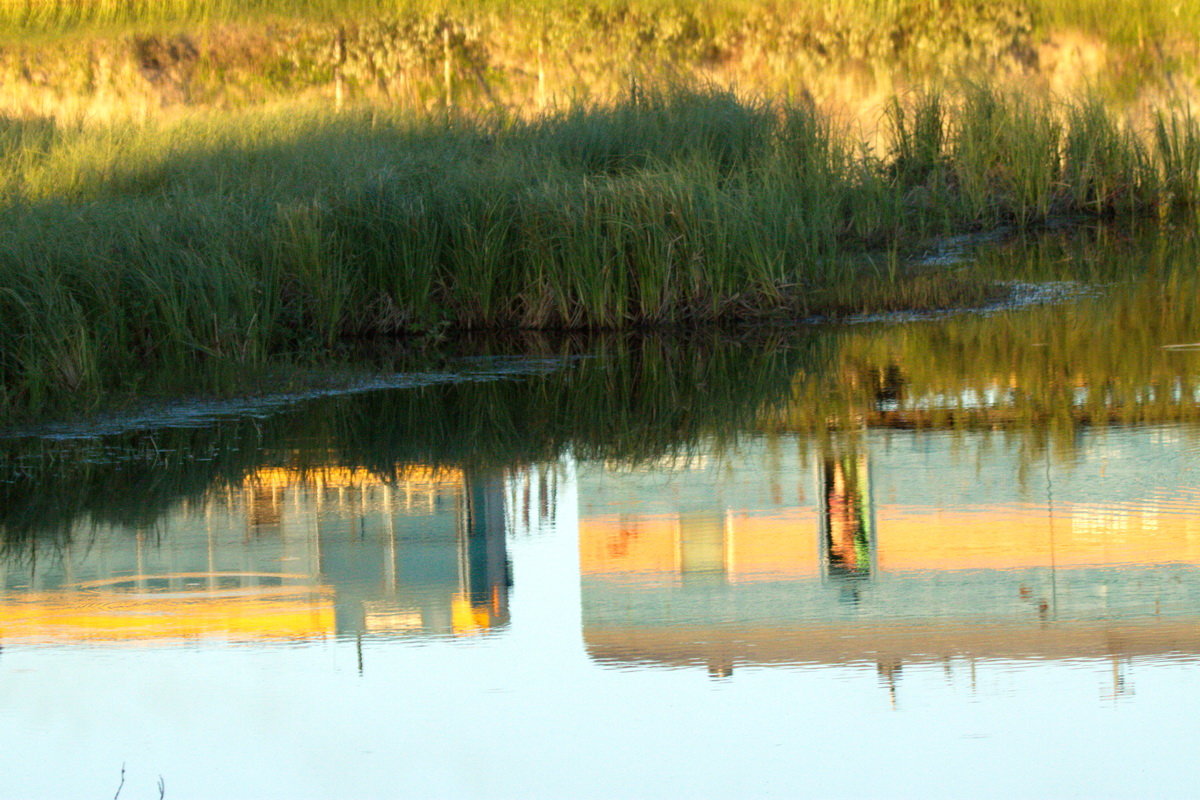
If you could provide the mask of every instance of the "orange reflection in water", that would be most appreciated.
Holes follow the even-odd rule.
[[[696,545],[685,535],[692,520],[681,514],[658,515],[618,515],[590,517],[579,520],[581,569],[584,574],[617,574],[670,582],[683,574],[686,550]],[[732,582],[789,577],[815,576],[819,568],[819,553],[815,539],[799,532],[812,530],[818,521],[816,511],[808,508],[795,508],[776,515],[734,511],[721,515],[721,539],[723,574]]]
[[[1050,511],[1033,505],[983,508],[971,511],[880,508],[878,558],[879,568],[893,571],[990,569],[1001,570],[1053,565],[1060,568],[1108,565],[1200,564],[1200,514],[1161,514],[1157,508],[1077,506]]]
[[[906,661],[950,658],[1067,658],[1200,652],[1200,517],[1186,490],[1110,505],[1063,502],[1055,508],[1025,504],[940,508],[873,504],[866,461],[859,457],[817,464],[818,508],[715,508],[706,515],[724,522],[705,529],[720,535],[692,536],[688,521],[704,517],[695,494],[686,513],[585,517],[579,525],[584,637],[590,656],[604,663],[706,664],[714,675],[727,675],[735,663],[840,663],[866,660],[894,668]],[[687,550],[698,542],[725,558],[706,560],[705,581],[689,580]]]
[[[269,639],[314,639],[334,634],[333,591],[327,588],[264,587],[253,590],[226,592],[191,591],[171,594],[110,591],[84,591],[38,592],[10,595],[0,601],[0,638],[31,643],[48,643],[68,641],[125,642],[214,639],[236,642]]]

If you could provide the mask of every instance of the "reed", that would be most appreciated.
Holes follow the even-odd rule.
[[[0,407],[6,413],[118,390],[135,391],[155,373],[198,375],[210,364],[261,367],[278,355],[317,357],[347,338],[458,328],[589,329],[714,323],[910,305],[944,307],[982,299],[992,291],[985,282],[908,269],[904,254],[931,236],[1004,224],[1035,225],[1062,214],[1132,217],[1171,207],[1186,209],[1197,196],[1200,132],[1192,117],[1167,118],[1142,136],[1094,103],[1042,105],[977,86],[960,97],[909,96],[894,106],[891,139],[880,152],[862,148],[858,134],[831,122],[810,104],[751,102],[717,90],[634,93],[617,106],[553,111],[529,121],[505,116],[415,116],[369,109],[333,115],[324,110],[198,115],[177,122],[100,128],[0,120],[0,319]]]

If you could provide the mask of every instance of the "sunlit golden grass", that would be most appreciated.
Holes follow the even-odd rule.
[[[63,31],[92,26],[152,26],[163,23],[227,23],[266,17],[314,20],[371,18],[390,13],[510,14],[514,11],[532,11],[546,17],[569,7],[558,0],[515,3],[511,0],[454,0],[432,3],[427,0],[395,0],[383,4],[375,0],[0,0],[0,20],[8,30],[31,32]],[[1116,4],[1093,0],[1007,0],[992,4],[995,14],[1026,16],[1039,26],[1067,27],[1131,39],[1181,32],[1200,21],[1200,3],[1195,0],[1149,0]],[[869,20],[904,18],[931,17],[950,20],[976,4],[958,0],[851,0],[847,2],[821,2],[788,7],[789,14],[809,20],[854,21],[865,27]],[[782,4],[727,0],[682,4],[668,0],[593,0],[591,6],[601,11],[639,14],[684,8],[694,10],[698,19],[713,25]]]
[[[235,107],[270,102],[304,93],[338,104],[348,100],[411,108],[502,108],[527,114],[581,99],[610,102],[635,82],[659,88],[682,78],[715,81],[744,91],[873,109],[890,90],[973,77],[1008,80],[1014,86],[1061,92],[1091,86],[1127,103],[1159,90],[1194,95],[1198,70],[1200,0],[1101,3],[1097,0],[1006,0],[989,4],[962,0],[862,0],[792,3],[733,0],[589,0],[583,3],[500,0],[400,0],[384,3],[360,0],[0,0],[0,83],[0,113],[74,115],[108,118],[157,114],[174,107]]]

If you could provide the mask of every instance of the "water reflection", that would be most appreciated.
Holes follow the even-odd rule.
[[[507,495],[504,478],[498,474],[407,467],[402,480],[384,483],[363,470],[328,468],[302,471],[266,468],[251,473],[240,484],[209,493],[198,502],[187,502],[145,530],[103,526],[28,552],[26,558],[0,559],[0,634],[9,642],[308,639],[336,635],[469,635],[499,629],[508,624],[509,567],[506,546]]]
[[[579,365],[573,345],[559,355],[562,371],[489,382],[474,381],[321,401],[261,420],[230,420],[203,430],[169,429],[83,440],[10,442],[0,456],[0,635],[5,641],[294,640],[335,636],[456,636],[500,630],[508,624],[510,575],[506,535],[543,528],[555,513],[557,458],[568,451],[644,459],[698,444],[719,423],[738,429],[765,400],[783,395],[796,362],[796,347],[768,348],[749,360],[738,343],[717,341],[701,362],[678,357],[672,342],[624,338],[599,347],[598,357]],[[721,395],[697,388],[714,365],[735,360],[743,375]]]
[[[702,663],[724,675],[737,663],[874,661],[885,674],[913,659],[1193,652],[1195,488],[1189,456],[1199,448],[1200,352],[1177,345],[1195,340],[1200,315],[1177,297],[1196,296],[1195,241],[1147,253],[1148,281],[1065,305],[919,323],[685,337],[607,337],[521,342],[540,365],[536,374],[324,400],[258,420],[228,420],[204,430],[143,431],[84,444],[5,442],[0,448],[0,582],[6,640],[301,639],[340,635],[465,635],[509,624],[508,536],[554,518],[559,463],[578,463],[579,528],[551,533],[580,539],[584,640],[601,662]],[[1128,268],[1122,247],[1052,238],[992,255],[1027,280],[1067,262],[1099,279]]]
[[[705,666],[713,675],[728,675],[735,665],[874,663],[890,682],[904,663],[994,658],[1019,659],[1127,658],[1139,655],[1200,654],[1200,493],[1189,450],[1172,428],[1107,430],[1080,437],[1073,466],[1015,480],[1024,460],[1019,448],[998,446],[989,433],[867,432],[815,446],[807,436],[765,437],[709,462],[648,479],[634,471],[606,468],[580,471],[580,541],[584,636],[589,654],[601,664]],[[694,580],[695,564],[703,563],[705,580]]]
[[[858,593],[855,584],[872,576],[875,559],[874,512],[870,491],[869,464],[865,456],[852,453],[824,456],[819,465],[821,562],[826,577],[840,582],[846,588],[845,597],[857,603]]]
[[[553,371],[316,401],[264,417],[81,439],[0,438],[0,674],[6,696],[5,780],[23,797],[111,796],[126,758],[134,788],[165,774],[170,796],[531,796],[723,796],[746,794],[746,764],[764,795],[1003,796],[1194,794],[1187,769],[1200,648],[1200,351],[1175,346],[1200,339],[1200,283],[1189,251],[1103,249],[1065,256],[1053,241],[1041,251],[1001,251],[997,260],[1027,265],[1029,281],[1081,264],[1104,283],[1146,264],[1150,280],[1068,305],[927,322],[692,337],[623,337],[520,343]],[[463,757],[464,734],[484,720],[504,720],[504,733]],[[845,741],[871,756],[869,768],[846,770]],[[276,643],[325,640],[328,647],[279,647]]]

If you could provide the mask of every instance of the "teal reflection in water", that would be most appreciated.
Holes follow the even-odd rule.
[[[270,467],[248,475],[239,486],[228,486],[162,514],[151,528],[77,525],[71,536],[0,561],[0,627],[5,643],[136,642],[218,639],[241,642],[318,639],[336,635],[466,635],[502,629],[508,622],[509,567],[506,546],[506,485],[502,475],[449,470],[408,470],[402,480],[384,483],[361,471],[334,468],[296,473]]]

